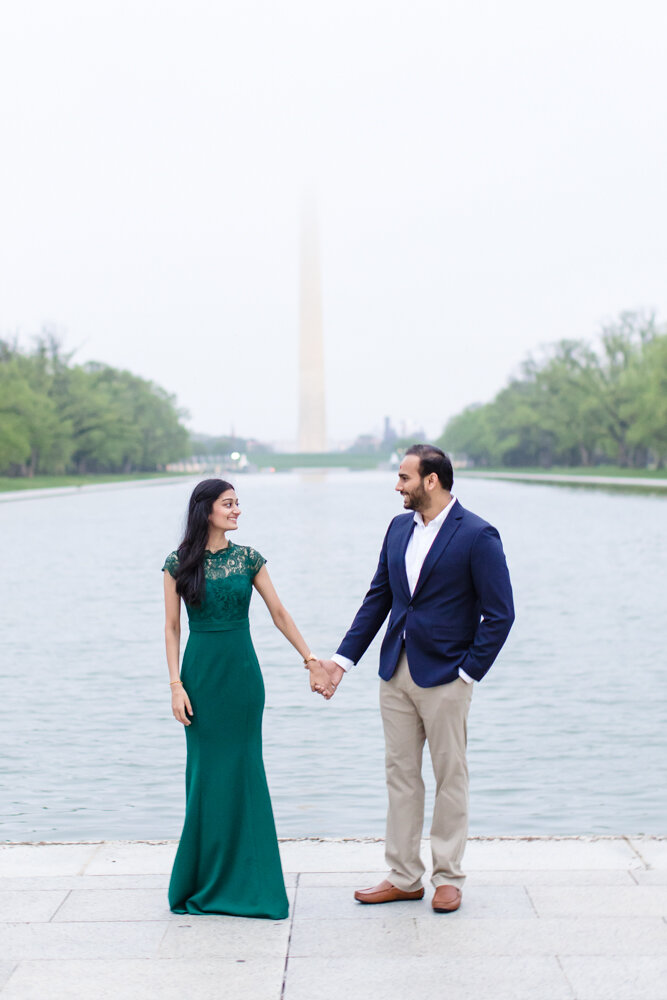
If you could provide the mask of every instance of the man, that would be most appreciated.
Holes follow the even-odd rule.
[[[512,591],[500,537],[495,528],[462,507],[451,493],[453,478],[451,461],[440,449],[426,444],[409,447],[399,469],[397,486],[408,513],[395,516],[387,530],[374,579],[353,622],[334,656],[324,664],[335,684],[361,658],[389,613],[389,622],[380,653],[380,703],[385,737],[388,804],[385,857],[390,870],[386,879],[377,886],[355,892],[358,902],[369,904],[422,898],[424,866],[419,853],[423,825],[424,791],[421,768],[424,741],[428,743],[437,785],[431,831],[433,907],[436,912],[450,912],[459,908],[464,875],[461,866],[468,830],[468,773],[466,757],[466,724],[474,684],[485,676],[505,642],[514,618]]]

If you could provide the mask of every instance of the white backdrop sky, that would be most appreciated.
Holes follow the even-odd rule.
[[[667,4],[662,0],[409,0],[242,0],[25,0],[4,6],[0,26],[0,333],[26,342],[46,324],[56,328],[78,360],[98,359],[153,379],[176,394],[194,429],[211,433],[236,432],[285,443],[295,439],[297,412],[298,256],[299,201],[306,177],[316,177],[321,230],[329,437],[334,443],[380,427],[383,415],[421,425],[433,437],[462,406],[491,398],[529,352],[564,336],[589,337],[622,309],[656,309],[661,320],[667,315]]]

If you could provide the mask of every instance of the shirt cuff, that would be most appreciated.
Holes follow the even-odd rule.
[[[351,660],[335,652],[332,656],[332,660],[340,666],[344,670],[347,672],[349,670],[354,666],[354,661]]]
[[[467,673],[460,668],[459,669],[459,674],[460,678],[464,680],[465,682],[469,684],[473,683],[473,678],[466,674]]]

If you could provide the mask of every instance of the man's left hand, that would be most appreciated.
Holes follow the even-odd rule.
[[[326,671],[332,683],[335,690],[345,674],[345,671],[339,664],[332,660],[320,660],[320,662]]]

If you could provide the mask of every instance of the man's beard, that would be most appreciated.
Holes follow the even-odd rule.
[[[417,512],[422,511],[427,505],[427,495],[425,490],[422,486],[407,496],[407,509]]]

